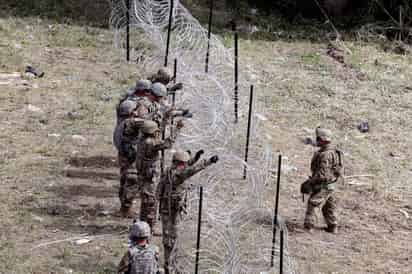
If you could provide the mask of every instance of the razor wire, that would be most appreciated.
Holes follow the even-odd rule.
[[[180,273],[193,273],[194,269],[198,206],[199,201],[198,190],[199,186],[204,186],[204,203],[200,257],[200,273],[231,273],[236,274],[269,273],[276,272],[276,268],[270,268],[271,242],[273,227],[273,204],[267,204],[265,194],[272,189],[273,180],[270,176],[273,164],[273,154],[261,124],[265,119],[265,110],[258,100],[254,100],[251,134],[251,143],[248,163],[243,161],[247,114],[248,96],[239,96],[239,123],[235,124],[233,115],[234,63],[231,52],[215,35],[211,35],[210,46],[209,73],[203,72],[208,39],[207,32],[179,1],[174,1],[172,33],[169,52],[169,60],[178,59],[178,80],[184,81],[184,92],[177,94],[176,105],[190,108],[194,115],[192,119],[185,121],[185,126],[179,136],[175,147],[185,149],[192,148],[202,148],[206,150],[205,158],[217,153],[220,157],[220,161],[187,182],[189,194],[186,213],[181,216],[181,221],[178,227],[178,238],[171,256],[171,265]],[[130,28],[136,35],[132,35],[131,46],[131,56],[140,68],[156,69],[162,67],[166,46],[167,31],[171,4],[169,0],[130,0]],[[114,31],[116,47],[122,49],[125,43],[126,13],[127,9],[125,1],[113,0],[110,24]],[[255,80],[257,73],[250,66],[240,71],[239,91],[248,91],[250,80]],[[287,228],[281,217],[278,217],[279,229],[286,231],[285,266],[285,273],[297,273],[293,260],[287,250]],[[242,179],[244,166],[247,170],[246,180]],[[274,253],[280,253],[278,247]]]

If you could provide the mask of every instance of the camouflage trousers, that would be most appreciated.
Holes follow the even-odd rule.
[[[154,183],[152,178],[148,178],[140,177],[140,186],[141,184],[140,193],[141,198],[140,215],[140,220],[148,223],[151,228],[152,232],[154,227],[156,223],[157,209],[157,203],[155,193],[155,188]]]
[[[337,225],[336,209],[337,205],[337,199],[335,194],[333,190],[320,189],[322,190],[311,194],[308,202],[307,207],[304,224],[305,224],[305,227],[314,227],[317,218],[316,215],[316,209],[321,208],[322,213],[326,223],[329,226],[333,225]]]
[[[120,169],[120,180],[119,197],[122,207],[130,207],[131,205],[130,200],[133,201],[133,198],[127,198],[127,195],[131,196],[130,193],[127,188],[136,188],[137,184],[138,184],[137,179],[137,174],[134,168],[133,162],[130,162],[127,158],[123,156],[119,153],[118,156],[118,161]]]
[[[170,216],[167,211],[161,211],[162,235],[162,239],[164,250],[164,265],[165,273],[177,273],[172,271],[170,261],[170,256],[173,250],[177,237],[177,227],[179,219],[179,212],[172,210]]]

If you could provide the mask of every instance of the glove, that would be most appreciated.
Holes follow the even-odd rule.
[[[193,116],[192,112],[191,114],[189,110],[190,109],[185,109],[184,111],[183,109],[182,115],[183,117],[188,118],[192,118]]]
[[[306,180],[305,182],[301,184],[301,188],[300,190],[302,194],[308,194],[312,192],[312,186],[309,180]]]
[[[217,163],[219,159],[217,155],[216,155],[214,156],[213,156],[209,159],[211,163]]]
[[[176,128],[179,129],[180,129],[184,127],[184,124],[182,120],[179,120],[176,124]]]
[[[195,156],[194,160],[195,158],[195,161],[198,161],[200,159],[201,155],[205,154],[204,153],[204,150],[200,150],[196,152]]]
[[[170,88],[170,91],[174,91],[181,90],[183,88],[183,84],[182,83],[178,83],[174,85]]]

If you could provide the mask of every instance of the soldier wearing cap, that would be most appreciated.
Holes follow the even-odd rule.
[[[139,221],[135,221],[132,225],[130,229],[129,237],[129,241],[130,245],[128,250],[123,257],[120,262],[118,266],[118,273],[137,274],[156,274],[160,273],[158,265],[159,251],[158,247],[149,243],[151,233],[149,225],[145,222]]]
[[[193,159],[188,152],[178,150],[180,151],[174,153],[171,167],[167,168],[158,185],[156,191],[156,196],[160,203],[160,210],[163,233],[164,259],[165,261],[165,274],[171,273],[169,258],[175,244],[177,233],[178,215],[185,210],[184,199],[187,190],[184,182],[188,179],[212,164],[216,163],[218,160],[218,156],[213,156],[206,160],[198,161],[204,152],[201,150],[197,152]]]
[[[332,138],[332,134],[330,130],[319,127],[316,130],[316,143],[319,149],[314,155],[311,161],[311,169],[312,173],[311,177],[301,185],[301,192],[304,194],[311,194],[308,201],[304,224],[305,229],[311,232],[314,227],[316,219],[315,209],[321,208],[327,226],[325,230],[331,233],[337,233],[337,218],[336,214],[337,200],[334,190],[336,183],[340,183],[343,182],[343,157],[342,152],[331,145]]]
[[[156,112],[154,112],[152,116],[152,120],[156,122],[162,133],[165,128],[167,124],[172,117],[177,117],[179,116],[187,118],[191,118],[192,116],[188,109],[177,109],[169,105],[165,101],[167,94],[167,90],[164,84],[160,83],[161,82],[157,82],[151,85],[151,94],[149,97],[152,102],[156,105]]]
[[[167,94],[171,94],[183,88],[183,84],[181,83],[177,83],[170,87],[167,87],[173,79],[172,74],[169,69],[168,69],[164,67],[158,70],[157,73],[153,74],[149,79],[153,82],[151,83],[160,83],[166,86],[167,88]]]
[[[131,208],[133,200],[140,191],[140,198],[141,196],[140,220],[145,221],[149,224],[153,231],[156,221],[156,217],[157,205],[155,197],[155,192],[154,181],[157,176],[157,166],[159,159],[159,151],[166,149],[170,149],[175,140],[177,132],[175,130],[173,135],[166,139],[162,140],[160,134],[160,130],[156,122],[148,120],[145,120],[140,130],[141,134],[137,140],[136,147],[136,157],[137,184],[127,184],[125,188],[125,192],[122,199],[123,210],[127,212],[127,217],[134,217],[134,213]],[[182,127],[182,123],[177,123],[175,128],[179,129]]]
[[[151,103],[148,99],[147,97],[150,93],[151,86],[152,84],[149,80],[145,79],[141,79],[137,81],[135,86],[127,92],[126,96],[122,98],[116,108],[117,120],[117,124],[122,121],[122,117],[120,113],[120,109],[122,108],[122,104],[126,103],[126,105],[128,101],[134,101],[140,104],[145,104],[147,108],[148,107],[149,107]]]

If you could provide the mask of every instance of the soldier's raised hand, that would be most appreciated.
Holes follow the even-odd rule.
[[[179,129],[180,129],[184,127],[184,124],[182,120],[179,120],[176,124],[176,128]]]
[[[195,162],[196,160],[197,162],[204,153],[204,150],[200,150],[196,152],[195,156],[194,160],[195,158]]]
[[[219,159],[220,158],[216,155],[215,155],[211,157],[210,160],[211,163],[217,163]]]

